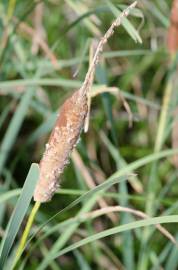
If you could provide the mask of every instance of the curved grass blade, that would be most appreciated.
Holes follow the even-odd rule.
[[[16,189],[8,191],[7,191],[3,194],[1,194],[0,199],[0,205],[5,202],[5,201],[10,199],[16,196],[19,196],[20,192],[21,194],[21,189],[19,188],[20,189]]]
[[[31,240],[42,228],[48,224],[56,217],[60,214],[61,214],[71,209],[82,201],[87,200],[93,196],[99,196],[99,192],[102,192],[108,189],[113,185],[119,183],[126,180],[129,175],[131,178],[132,174],[134,176],[131,172],[149,163],[162,158],[174,155],[174,154],[178,153],[178,149],[168,149],[170,150],[165,150],[158,153],[155,153],[142,158],[126,166],[112,175],[104,182],[92,189],[86,192],[78,198],[70,203],[70,204],[58,212],[54,215],[47,221],[42,224],[36,233],[32,236]]]
[[[54,259],[69,252],[87,244],[92,242],[103,238],[109,236],[122,232],[135,229],[137,228],[146,227],[152,225],[167,223],[178,223],[178,215],[171,215],[169,216],[160,217],[148,218],[149,219],[139,221],[131,222],[128,224],[126,224],[114,227],[115,228],[108,229],[85,238],[85,239],[78,241],[78,242],[71,245],[66,248],[63,249],[59,252],[51,257],[50,260]],[[37,270],[38,270],[41,268],[37,268]]]
[[[18,200],[14,210],[11,216],[9,223],[8,223],[6,232],[2,241],[0,253],[0,269],[3,269],[4,264],[13,244],[16,236],[29,206],[38,178],[39,172],[39,166],[36,164],[32,164],[26,179],[23,187],[22,192]]]
[[[127,18],[124,18],[122,24],[125,29],[134,41],[137,42],[142,43],[142,40],[138,32],[130,22]],[[106,2],[108,6],[115,16],[118,17],[121,12],[118,8],[114,6],[111,2],[106,0]]]
[[[93,9],[88,10],[90,11],[85,12],[79,16],[73,21],[68,25],[65,27],[64,27],[63,31],[60,36],[56,41],[54,45],[53,46],[53,50],[55,50],[59,45],[63,38],[66,34],[68,32],[73,29],[73,28],[77,26],[77,24],[82,23],[83,20],[89,17],[94,14],[95,15],[99,14],[100,13],[110,14],[112,11],[110,7],[107,6],[109,5],[104,5],[97,7]],[[133,11],[132,9],[132,15],[135,16],[143,18],[142,17],[141,11],[136,8],[135,7]],[[118,9],[123,8],[127,7],[126,6],[120,5],[116,5]]]
[[[25,92],[22,97],[19,105],[9,125],[6,133],[2,142],[0,152],[0,173],[1,173],[8,157],[9,152],[11,149],[13,145],[21,126],[24,119],[30,103],[34,93],[34,89],[27,89],[29,90]],[[12,85],[12,87],[15,87],[13,84]]]
[[[48,224],[57,216],[62,213],[63,213],[72,208],[81,202],[85,200],[87,200],[93,196],[97,196],[101,195],[103,191],[107,189],[113,185],[119,182],[124,181],[127,176],[129,176],[129,172],[130,173],[136,169],[149,163],[155,160],[171,155],[173,155],[173,153],[178,152],[178,149],[174,150],[168,150],[157,153],[155,153],[151,155],[149,155],[130,164],[121,169],[108,178],[107,180],[93,189],[85,193],[81,196],[75,200],[66,207],[60,211],[52,217],[46,222],[42,224],[38,230],[32,237],[30,240],[31,241],[38,232]],[[52,260],[51,254],[55,254],[50,252],[46,257],[42,263],[39,269],[42,270],[50,262],[50,257]]]

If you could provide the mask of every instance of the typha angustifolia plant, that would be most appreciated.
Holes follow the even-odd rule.
[[[136,6],[137,2],[136,1],[126,8],[111,25],[105,34],[98,43],[96,50],[90,64],[83,83],[80,89],[74,92],[72,96],[67,99],[61,107],[55,124],[50,136],[43,155],[39,165],[40,170],[39,179],[34,192],[34,199],[35,203],[29,217],[24,231],[22,235],[18,249],[15,257],[14,266],[15,266],[22,253],[26,243],[27,238],[36,214],[41,204],[50,200],[59,186],[58,181],[69,161],[70,155],[72,151],[75,147],[79,139],[82,129],[86,132],[88,127],[89,109],[90,103],[89,96],[89,92],[92,86],[96,67],[99,61],[102,50],[103,52],[103,47],[114,32],[115,28],[121,25],[123,19],[129,15],[130,10]]]

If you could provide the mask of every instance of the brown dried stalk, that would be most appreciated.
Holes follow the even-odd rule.
[[[34,11],[34,19],[33,17],[34,28],[35,34],[34,32],[32,43],[32,49],[31,47],[32,54],[36,55],[38,53],[39,49],[39,40],[44,40],[45,38],[45,32],[43,26],[43,20],[44,8],[44,4],[45,3],[41,2],[37,4]]]
[[[89,172],[85,166],[79,154],[76,149],[75,149],[72,154],[72,158],[75,164],[81,172],[84,178],[86,183],[89,188],[95,188],[96,186],[95,182],[94,181]],[[108,206],[106,201],[102,198],[98,198],[98,203],[101,208],[106,208]],[[117,216],[112,213],[109,213],[108,216],[113,223],[116,223],[117,221]]]
[[[175,53],[178,49],[178,0],[174,0],[172,5],[170,21],[170,26],[168,32],[168,37],[167,41],[168,45],[168,48],[171,53]]]
[[[58,64],[57,59],[54,53],[52,52],[47,43],[42,37],[41,35],[39,36],[38,37],[38,44],[41,49],[45,54],[48,59],[49,57],[49,59],[54,67],[54,68],[58,68]],[[30,26],[24,22],[19,22],[17,18],[14,17],[13,20],[16,23],[18,23],[18,30],[22,33],[33,38],[36,36],[36,31]]]
[[[130,213],[138,217],[145,219],[149,218],[151,216],[149,216],[143,212],[142,211],[127,207],[117,206],[109,206],[111,207],[107,207],[100,209],[98,209],[88,213],[86,213],[80,216],[80,222],[82,219],[82,221],[88,218],[89,218],[93,219],[102,215],[109,214],[107,213],[114,212],[121,212]],[[155,227],[166,237],[174,244],[177,245],[176,239],[174,237],[170,232],[161,225],[160,224],[156,224]]]
[[[45,152],[40,163],[40,173],[39,180],[36,187],[34,195],[34,200],[38,202],[45,202],[50,200],[58,187],[58,177],[60,177],[69,161],[69,157],[73,149],[76,145],[79,139],[80,133],[83,128],[88,109],[87,102],[87,98],[88,92],[92,85],[96,67],[99,61],[99,58],[105,44],[109,38],[114,32],[114,28],[120,25],[123,18],[127,16],[132,8],[134,8],[137,2],[133,3],[120,14],[120,15],[112,24],[108,30],[105,34],[101,39],[98,45],[92,61],[90,65],[83,84],[79,90],[75,92],[70,98],[68,98],[62,106],[54,128],[49,139],[49,142],[47,143]]]

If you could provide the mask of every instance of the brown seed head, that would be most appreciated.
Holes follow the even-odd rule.
[[[62,106],[54,128],[49,139],[48,144],[46,144],[46,149],[44,153],[43,157],[40,163],[40,173],[39,180],[36,187],[34,195],[34,201],[44,202],[49,201],[58,187],[58,178],[62,174],[65,167],[69,161],[69,157],[79,138],[82,127],[83,128],[85,117],[87,113],[87,100],[86,95],[81,97],[81,96],[77,90],[70,98],[68,98]]]
[[[60,177],[65,167],[69,161],[69,157],[79,138],[81,130],[84,126],[84,122],[88,111],[87,100],[88,93],[92,85],[96,66],[99,60],[100,55],[103,49],[104,44],[106,43],[108,39],[114,32],[114,28],[120,25],[124,17],[128,16],[130,10],[135,7],[137,3],[136,1],[133,3],[121,13],[119,17],[113,22],[108,30],[100,41],[98,45],[92,61],[87,73],[83,84],[79,90],[77,91],[68,99],[66,101],[61,108],[60,113],[54,128],[52,132],[47,145],[42,159],[40,163],[40,173],[39,180],[36,187],[34,194],[34,200],[40,202],[45,202],[50,200],[58,187],[58,177]]]

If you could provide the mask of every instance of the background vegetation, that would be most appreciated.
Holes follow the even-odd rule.
[[[178,190],[177,173],[178,161],[175,155],[178,146],[177,137],[177,108],[178,100],[176,68],[177,59],[167,46],[167,39],[172,1],[139,0],[136,8],[121,27],[117,29],[105,48],[102,59],[96,70],[94,85],[91,91],[92,98],[89,130],[86,134],[82,134],[81,139],[61,180],[61,186],[51,202],[42,205],[38,212],[31,232],[32,236],[16,268],[21,269],[80,269],[84,270],[97,269],[167,269],[178,269],[178,261],[176,241],[177,233],[177,223]],[[47,139],[56,119],[58,108],[71,93],[81,85],[88,68],[89,50],[93,41],[97,41],[105,32],[115,17],[130,1],[54,0],[38,1],[9,0],[0,2],[0,31],[1,35],[0,46],[0,135],[1,139],[0,158],[0,193],[0,237],[5,243],[7,258],[1,250],[1,267],[9,269],[27,218],[24,218],[21,228],[17,228],[21,218],[16,214],[15,227],[10,227],[11,236],[7,237],[4,233],[32,162],[39,162]],[[25,214],[35,182],[31,182],[27,182],[19,211]],[[74,206],[58,213],[77,198]],[[18,234],[10,253],[11,243],[17,230]],[[158,226],[148,224],[171,223]],[[103,183],[107,184],[99,186],[98,190],[94,187]],[[32,203],[25,216],[30,213]],[[159,217],[149,220],[149,216]],[[2,267],[3,257],[6,263]],[[32,173],[30,180],[35,177]],[[77,248],[78,242],[81,247]]]

